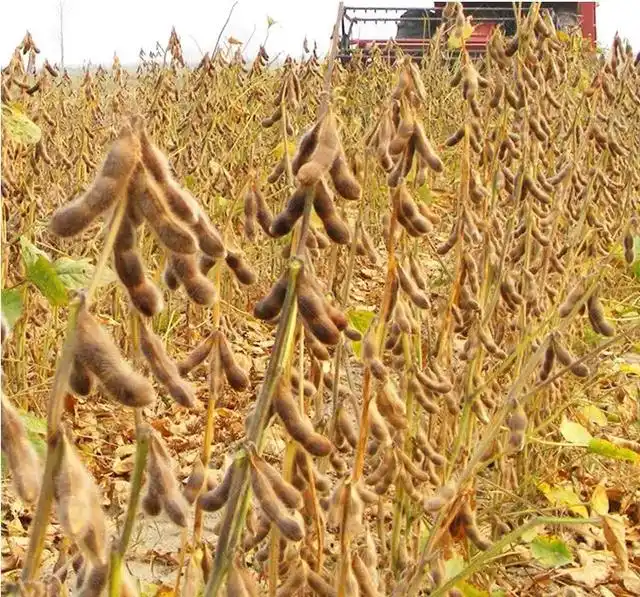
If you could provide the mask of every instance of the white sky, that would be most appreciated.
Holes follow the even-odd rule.
[[[139,49],[152,50],[158,40],[165,46],[172,26],[176,27],[187,61],[198,61],[202,52],[212,50],[219,32],[234,0],[64,0],[65,29],[65,64],[81,65],[87,61],[109,65],[115,51],[124,65],[137,62]],[[267,33],[267,14],[277,22],[270,31],[267,48],[272,58],[280,52],[297,56],[301,53],[302,42],[306,34],[310,43],[317,41],[320,53],[327,48],[338,5],[336,0],[239,0],[222,38],[232,35],[245,43],[251,38],[245,52],[252,57]],[[0,11],[0,64],[5,64],[28,28],[44,57],[54,63],[60,60],[58,0],[3,1]],[[629,0],[603,0],[598,3],[597,18],[598,42],[609,45],[616,30],[631,42],[636,52],[640,49],[640,12],[636,3]],[[409,6],[427,6],[432,3],[410,0],[350,0],[346,5]],[[394,33],[394,27],[369,26],[357,32],[362,37],[386,38]]]

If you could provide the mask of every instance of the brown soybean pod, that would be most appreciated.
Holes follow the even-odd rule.
[[[129,182],[137,162],[139,151],[138,144],[131,131],[125,129],[121,134],[120,138],[113,143],[105,159],[100,172],[87,192],[58,209],[52,217],[50,225],[51,229],[56,235],[64,237],[73,236],[79,233],[91,224],[94,219],[109,208],[118,200],[124,200],[123,194]]]
[[[181,361],[176,364],[180,375],[184,376],[201,364],[209,355],[213,347],[215,335],[211,334],[199,344]]]
[[[580,281],[570,292],[567,296],[564,302],[560,305],[559,310],[559,314],[561,318],[565,318],[570,314],[574,307],[580,300],[583,296],[585,291]]]
[[[104,388],[112,397],[125,406],[142,407],[151,403],[155,398],[155,394],[151,385],[147,380],[132,369],[122,356],[111,338],[102,328],[89,313],[84,302],[78,312],[76,330],[77,345],[76,350],[76,357],[81,363],[85,367],[98,378]]]
[[[158,240],[167,248],[176,253],[192,254],[196,252],[197,248],[196,240],[188,228],[174,216],[169,207],[160,186],[146,172],[144,168],[140,163],[133,173],[129,182],[128,191],[130,200],[140,211],[151,228]]]
[[[321,343],[328,345],[334,345],[338,343],[340,339],[340,332],[334,323],[328,315],[324,306],[324,300],[314,290],[304,278],[299,282],[297,301],[301,316],[306,322],[312,332]]]
[[[273,407],[293,439],[300,443],[305,450],[314,455],[320,457],[329,455],[333,448],[331,442],[324,436],[316,432],[311,422],[305,414],[301,413],[286,382],[281,379],[273,401]]]
[[[322,221],[326,232],[330,239],[339,244],[347,244],[350,239],[350,234],[348,226],[341,219],[338,215],[333,202],[332,194],[328,187],[323,177],[316,182],[313,202],[314,208],[318,216]]]
[[[195,254],[191,255],[172,253],[169,257],[168,264],[170,268],[177,277],[182,283],[187,293],[191,299],[198,304],[207,306],[213,303],[216,298],[215,286],[207,277],[202,274],[199,268],[197,258]]]
[[[328,172],[340,149],[340,142],[338,136],[334,114],[330,111],[323,118],[318,134],[316,146],[306,163],[300,167],[296,176],[301,185],[308,187],[315,184],[326,172]]]
[[[284,207],[283,211],[278,214],[274,217],[270,227],[270,236],[277,238],[282,237],[290,232],[297,221],[302,215],[304,208],[308,190],[304,187],[298,187],[290,197]]]
[[[276,495],[286,507],[294,509],[301,509],[303,505],[302,496],[298,490],[285,480],[279,472],[269,464],[258,454],[254,447],[250,447],[250,456],[252,464],[262,473],[270,484]]]
[[[256,232],[255,227],[257,220],[256,216],[257,214],[257,203],[255,194],[250,187],[245,194],[243,210],[244,208],[244,231],[246,238],[250,241],[255,240]]]
[[[315,148],[318,141],[318,132],[322,123],[318,120],[301,138],[296,153],[292,159],[291,165],[293,174],[296,175],[302,165],[306,164]]]
[[[360,199],[361,193],[361,187],[358,181],[352,172],[347,162],[344,152],[340,151],[336,157],[330,169],[330,175],[337,192],[344,198],[348,200],[356,200]]]
[[[285,299],[288,282],[288,270],[285,270],[271,288],[268,294],[255,304],[254,309],[254,315],[260,320],[267,321],[277,316],[281,309]]]
[[[268,205],[264,196],[258,187],[253,187],[256,203],[256,217],[260,226],[266,235],[270,236],[270,230],[273,220],[273,215]]]
[[[556,356],[561,364],[570,368],[570,371],[575,375],[579,377],[589,377],[589,370],[584,363],[578,363],[573,355],[561,344],[557,338],[554,338],[554,348]]]
[[[197,404],[194,391],[190,384],[181,377],[177,365],[169,358],[159,337],[149,330],[145,322],[139,319],[140,341],[140,348],[154,376],[167,390],[173,399],[179,404],[187,408],[194,408]]]
[[[235,464],[231,463],[227,468],[220,484],[208,491],[200,495],[198,499],[199,503],[203,510],[210,512],[216,511],[223,507],[228,498],[234,471]]]
[[[218,343],[222,367],[229,384],[235,391],[242,391],[247,389],[250,383],[249,377],[245,371],[236,363],[232,350],[224,333],[218,330]]]
[[[17,493],[23,501],[30,504],[36,501],[40,490],[41,475],[38,457],[27,435],[24,424],[17,411],[2,394],[1,399],[1,407],[0,420],[2,439],[2,451],[6,458],[8,467],[11,472],[14,485]]]
[[[591,324],[594,331],[603,335],[610,337],[615,334],[615,328],[605,319],[603,308],[597,296],[594,294],[589,297],[587,302],[588,316]]]
[[[263,511],[267,516],[279,529],[284,536],[291,541],[301,541],[304,537],[304,529],[295,518],[289,515],[266,478],[252,463],[250,467],[250,471],[251,485],[256,498]]]
[[[198,217],[196,222],[191,227],[197,239],[199,249],[205,254],[215,259],[225,256],[225,248],[220,233],[203,210],[198,207]]]
[[[434,171],[439,173],[444,170],[444,166],[440,158],[435,151],[425,133],[424,129],[420,123],[416,122],[413,134],[416,149],[426,164]]]
[[[69,379],[69,386],[73,392],[81,396],[87,396],[92,392],[95,380],[95,378],[91,372],[87,370],[77,358],[74,358]]]
[[[337,597],[338,593],[323,577],[312,569],[310,567],[308,570],[307,582],[310,588],[320,597]]]

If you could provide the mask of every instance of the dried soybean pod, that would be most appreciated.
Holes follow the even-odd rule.
[[[215,287],[211,281],[200,272],[196,255],[190,255],[173,253],[169,256],[168,265],[182,283],[189,297],[196,303],[205,306],[211,305],[216,300],[216,292]]]
[[[84,298],[83,303],[78,311],[76,329],[77,346],[76,351],[76,357],[83,366],[96,376],[108,394],[125,406],[142,407],[151,403],[155,398],[155,394],[151,385],[146,379],[132,369],[122,356],[111,338],[102,328],[88,311]]]
[[[285,270],[271,288],[268,294],[255,304],[253,314],[260,320],[267,321],[277,316],[281,309],[285,299],[288,281],[288,270]]]
[[[225,248],[220,233],[210,220],[206,213],[202,209],[198,208],[198,217],[196,223],[191,226],[198,242],[198,248],[205,254],[215,259],[225,256]]]
[[[293,174],[296,175],[302,165],[306,164],[315,148],[318,142],[318,133],[323,121],[317,121],[301,138],[296,153],[292,159],[291,165]]]
[[[214,344],[215,334],[211,334],[199,344],[181,361],[177,363],[178,372],[182,376],[184,376],[204,362],[210,353]]]
[[[416,121],[413,134],[416,150],[427,165],[434,171],[440,173],[444,170],[444,167],[442,161],[435,151],[426,135],[424,129],[420,123]]]
[[[293,388],[297,391],[299,390],[301,384],[302,384],[303,392],[305,397],[311,397],[316,393],[317,389],[315,385],[310,381],[302,376],[296,368],[292,366],[291,369],[291,380]]]
[[[233,562],[229,568],[226,584],[226,593],[227,597],[250,597],[250,594],[245,585],[244,579],[240,568],[237,563]]]
[[[420,233],[425,234],[433,231],[433,227],[429,221],[421,214],[415,202],[404,184],[401,184],[396,192],[399,203],[399,209],[410,223],[413,228]]]
[[[23,423],[18,413],[3,394],[1,400],[1,407],[0,420],[2,440],[1,447],[7,462],[17,494],[24,502],[30,504],[36,501],[39,493],[41,476],[39,459],[28,437]]]
[[[303,501],[301,493],[292,485],[286,481],[278,471],[264,460],[257,452],[254,446],[250,446],[249,451],[252,464],[262,473],[270,484],[274,492],[286,507],[294,509],[301,509],[303,505]]]
[[[233,271],[238,281],[245,285],[250,285],[254,283],[256,279],[255,273],[244,261],[241,254],[230,250],[226,254],[225,260],[230,269]]]
[[[634,241],[632,234],[628,231],[623,238],[623,242],[625,259],[628,264],[632,264],[635,260]]]
[[[560,342],[558,338],[554,336],[553,342],[556,356],[561,364],[569,368],[573,374],[579,377],[588,377],[590,372],[587,366],[581,362],[576,362],[575,358]]]
[[[100,597],[103,593],[106,587],[108,578],[109,568],[108,564],[103,564],[91,565],[88,571],[85,571],[83,575],[82,582],[78,588],[76,595],[79,597]],[[90,565],[86,563],[85,568],[86,568]]]
[[[290,597],[294,595],[305,586],[307,579],[308,566],[304,560],[300,559],[294,569],[290,571],[285,582],[280,585],[276,592],[276,597]]]
[[[425,291],[427,290],[427,283],[422,271],[413,253],[409,258],[409,263],[411,275],[416,284],[420,290]]]
[[[221,364],[227,380],[230,386],[237,391],[242,391],[248,388],[250,382],[248,374],[237,364],[232,350],[224,333],[218,330],[218,345],[220,353]]]
[[[582,282],[578,282],[571,291],[570,291],[565,300],[559,307],[559,314],[561,318],[565,318],[569,315],[575,306],[580,300],[584,296],[585,292],[583,287]]]
[[[539,376],[540,381],[545,381],[549,376],[553,368],[554,363],[555,359],[555,354],[553,342],[549,341],[545,352]]]
[[[432,377],[425,372],[419,370],[415,370],[416,377],[425,389],[441,394],[446,394],[452,390],[452,385],[446,381]]]
[[[589,297],[587,302],[588,316],[592,327],[595,332],[610,337],[615,334],[615,330],[612,324],[605,319],[604,310],[597,296],[594,294]]]
[[[154,334],[139,317],[140,347],[153,375],[167,390],[173,399],[179,404],[187,408],[194,408],[197,404],[194,391],[191,385],[181,377],[177,365],[169,358],[159,337]]]
[[[198,501],[203,510],[210,512],[218,511],[226,502],[228,498],[234,471],[235,464],[232,461],[228,466],[220,483],[215,487],[204,493],[200,494]]]
[[[330,239],[339,244],[347,244],[350,240],[350,234],[348,226],[338,215],[333,202],[332,195],[323,177],[316,183],[313,202],[314,208],[319,218],[321,219],[326,232]]]
[[[327,456],[331,452],[333,447],[330,441],[324,436],[316,432],[311,422],[305,414],[300,411],[292,394],[288,382],[280,380],[273,402],[273,406],[275,411],[278,415],[292,438],[299,442],[306,451],[316,456]]]
[[[327,114],[323,117],[317,136],[317,143],[307,162],[301,166],[297,173],[297,178],[301,185],[308,187],[314,185],[324,174],[328,172],[336,157],[340,148],[340,144],[334,114],[329,110]]]
[[[140,211],[151,228],[158,240],[168,249],[176,253],[192,254],[196,252],[197,248],[196,240],[191,232],[171,211],[159,185],[145,171],[141,163],[132,174],[128,187],[129,199]]]
[[[360,199],[361,193],[361,187],[358,181],[352,172],[347,162],[344,152],[340,151],[336,157],[330,169],[330,174],[336,190],[342,197],[348,200],[356,200]]]
[[[288,514],[285,507],[276,494],[264,474],[251,462],[250,471],[251,485],[256,498],[261,508],[266,515],[278,528],[285,538],[291,541],[301,541],[304,537],[304,528],[295,517]]]
[[[195,224],[198,216],[197,202],[188,191],[182,189],[172,177],[168,162],[161,150],[150,141],[145,129],[141,125],[140,130],[140,137],[143,163],[146,169],[160,186],[171,210],[179,219],[189,225]]]
[[[256,232],[255,227],[256,223],[257,205],[255,194],[250,187],[245,194],[243,210],[244,208],[244,231],[246,238],[250,241],[254,241]]]
[[[181,285],[176,275],[169,262],[167,261],[164,268],[162,273],[162,277],[163,281],[168,288],[173,291],[177,289]]]
[[[270,228],[270,235],[276,238],[282,237],[290,232],[297,221],[302,215],[304,208],[308,190],[304,187],[298,187],[288,200],[282,212],[281,212],[274,217]]]
[[[406,110],[403,114],[398,128],[389,145],[389,152],[393,155],[397,155],[403,152],[408,145],[413,136],[415,127],[415,121],[410,111]]]
[[[449,137],[445,141],[445,146],[452,147],[456,145],[464,138],[466,131],[464,125],[458,129]]]
[[[430,305],[427,297],[425,293],[418,289],[414,282],[408,275],[402,266],[398,264],[397,267],[398,279],[403,290],[409,297],[414,304],[421,309],[428,309]]]
[[[77,358],[74,358],[69,379],[69,388],[75,393],[81,396],[86,396],[90,394],[94,386],[95,378],[91,372],[87,370]]]
[[[520,451],[523,449],[525,440],[525,433],[528,423],[528,418],[522,405],[518,404],[510,415],[507,421],[507,426],[510,432],[508,441],[510,446],[515,450]]]
[[[357,446],[359,437],[358,430],[349,417],[345,408],[341,407],[338,414],[337,421],[337,427],[354,450]]]
[[[456,243],[458,239],[459,231],[458,222],[454,221],[453,225],[452,230],[448,238],[441,244],[436,248],[436,252],[440,255],[444,255],[448,253],[453,247]]]
[[[428,472],[421,469],[412,461],[410,457],[401,450],[397,450],[396,453],[403,465],[407,473],[411,475],[415,479],[420,482],[430,481],[431,478]]]
[[[111,146],[99,173],[89,189],[83,194],[60,208],[53,214],[50,225],[52,231],[58,236],[67,237],[76,235],[85,229],[101,214],[111,207],[116,201],[125,199],[123,195],[137,163],[139,152],[139,145],[137,140],[130,129],[124,128],[120,136]]]
[[[328,315],[325,308],[323,299],[315,291],[304,277],[299,282],[297,301],[301,316],[306,322],[312,332],[321,343],[328,345],[334,345],[338,343],[340,339],[340,332],[332,320]]]
[[[478,328],[478,335],[480,340],[487,351],[498,358],[503,359],[507,357],[507,355],[496,343],[488,327],[480,325]]]
[[[270,236],[270,230],[273,220],[273,215],[269,207],[263,194],[257,186],[254,186],[254,192],[256,203],[256,216],[258,223],[266,235]]]
[[[200,457],[195,458],[191,473],[184,487],[183,493],[189,504],[193,504],[199,495],[205,485],[206,479],[206,471]]]
[[[307,585],[320,597],[337,597],[338,595],[337,591],[319,574],[310,568],[309,567],[307,577]]]
[[[54,475],[53,482],[53,489],[60,524],[68,537],[77,544],[83,554],[92,561],[99,562],[106,562],[106,518],[100,505],[100,494],[96,483],[83,464],[75,448],[65,435],[63,431],[59,431],[54,441],[62,443],[60,450],[62,451],[60,463]],[[77,515],[81,512],[82,516]]]

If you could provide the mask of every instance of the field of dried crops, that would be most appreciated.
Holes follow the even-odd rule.
[[[164,62],[144,56],[135,75],[115,63],[73,80],[47,63],[36,71],[37,46],[28,34],[2,74],[2,319],[3,581],[25,594],[138,595],[311,595],[348,597],[381,595],[639,595],[640,586],[640,65],[619,38],[606,59],[579,38],[558,34],[545,16],[532,9],[513,40],[495,34],[485,57],[473,60],[452,41],[464,39],[464,17],[453,8],[448,39],[440,31],[419,65],[403,58],[393,45],[343,65],[314,57],[270,68],[264,49],[251,65],[227,52],[205,57],[195,70],[183,65],[179,38],[172,32]]]

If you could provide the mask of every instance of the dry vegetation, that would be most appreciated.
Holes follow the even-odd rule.
[[[3,472],[9,475],[2,502],[3,580],[30,594],[180,594],[369,596],[378,595],[631,595],[640,593],[639,321],[640,67],[619,38],[606,60],[579,38],[560,35],[537,7],[520,20],[516,38],[493,37],[485,58],[474,59],[453,47],[464,38],[464,16],[450,5],[446,33],[438,31],[420,65],[406,60],[391,46],[343,65],[308,59],[269,69],[264,48],[250,67],[226,51],[205,57],[195,70],[184,66],[178,37],[173,31],[163,64],[144,56],[135,76],[115,64],[74,81],[48,64],[35,72],[36,43],[27,35],[3,73],[2,215]]]

